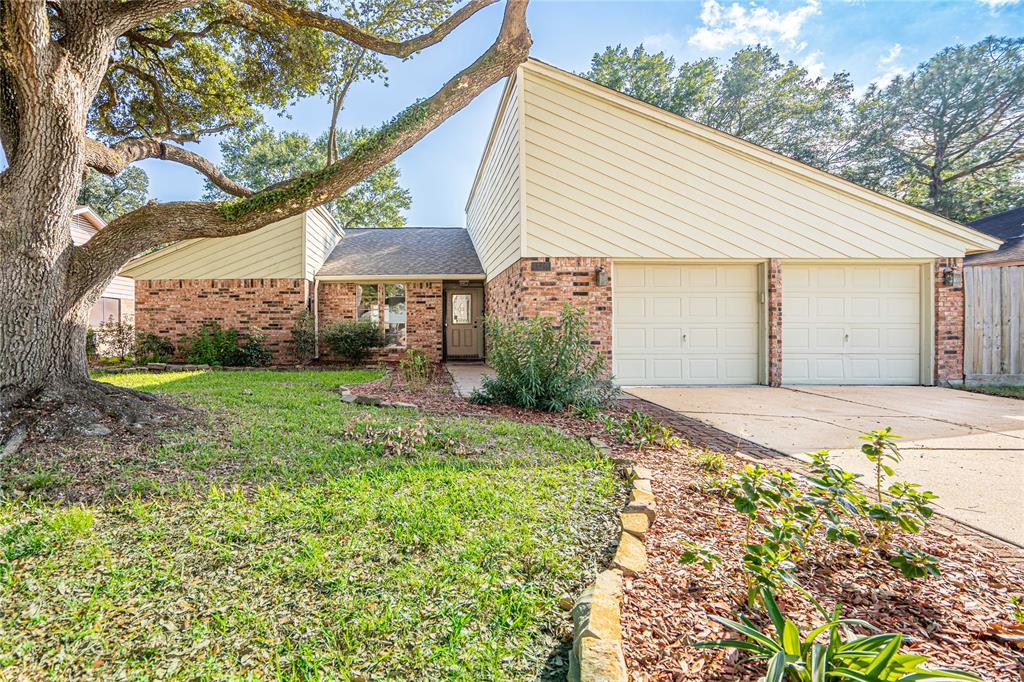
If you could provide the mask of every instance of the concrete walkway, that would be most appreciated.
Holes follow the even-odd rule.
[[[932,387],[811,387],[772,388],[756,387],[636,388],[629,393],[787,455],[799,457],[803,452],[831,449],[839,466],[868,476],[872,467],[859,451],[861,432],[890,426],[903,438],[899,441],[904,460],[896,466],[898,478],[917,483],[939,495],[940,511],[949,517],[1024,547],[1024,401]]]
[[[445,364],[445,368],[451,377],[455,393],[461,397],[468,398],[472,391],[482,387],[482,379],[484,375],[493,376],[494,372],[482,362],[450,362]]]

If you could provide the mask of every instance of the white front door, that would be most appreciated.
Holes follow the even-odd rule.
[[[759,270],[756,264],[727,265],[639,264],[615,263],[613,267],[613,354],[615,379],[622,385],[731,384],[754,384],[758,382],[759,352]]]
[[[783,384],[920,384],[921,267],[916,265],[805,265],[782,263]]]

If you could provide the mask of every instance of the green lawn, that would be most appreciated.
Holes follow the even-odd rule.
[[[1011,398],[1024,399],[1024,385],[971,385],[963,386],[964,390],[998,396]]]
[[[12,462],[0,515],[0,679],[154,679],[520,680],[563,675],[548,659],[560,645],[566,621],[556,603],[561,595],[577,593],[612,539],[610,520],[623,495],[611,465],[585,443],[544,427],[497,420],[424,418],[409,410],[378,410],[343,404],[334,390],[340,385],[374,379],[371,372],[212,372],[202,373],[115,375],[104,380],[162,393],[203,409],[200,426],[161,433],[157,443],[33,451],[20,455],[40,462]],[[74,472],[101,471],[103,479]],[[70,466],[83,459],[97,466]]]

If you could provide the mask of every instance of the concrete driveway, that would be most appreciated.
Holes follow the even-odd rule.
[[[832,450],[840,467],[867,475],[872,468],[859,451],[859,433],[891,425],[898,435],[904,461],[897,466],[897,476],[937,493],[942,514],[1024,547],[1024,401],[932,387],[822,387],[770,388],[756,387],[635,388],[629,393],[792,457],[820,449]]]

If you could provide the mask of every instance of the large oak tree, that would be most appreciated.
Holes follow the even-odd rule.
[[[214,164],[182,145],[204,135],[255,123],[262,108],[283,108],[299,97],[334,90],[350,80],[351,55],[364,55],[359,63],[378,69],[380,56],[406,58],[441,41],[461,24],[495,0],[472,0],[455,10],[451,0],[0,0],[0,139],[9,166],[0,173],[0,417],[26,402],[61,405],[89,403],[120,413],[140,412],[143,397],[89,381],[84,347],[87,312],[111,278],[132,257],[156,245],[187,238],[232,236],[245,233],[332,200],[384,166],[526,60],[531,42],[525,18],[526,0],[507,0],[498,36],[487,50],[428,97],[409,106],[350,151],[328,165],[255,192],[226,177]],[[116,219],[84,246],[72,245],[69,220],[84,176],[90,169],[110,176],[143,159],[160,159],[193,167],[234,198],[227,201],[151,202]]]

